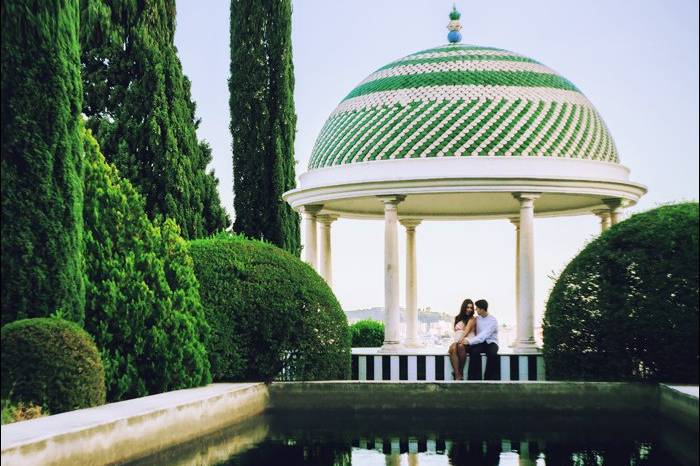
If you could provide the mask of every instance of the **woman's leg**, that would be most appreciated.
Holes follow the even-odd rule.
[[[453,369],[453,373],[456,380],[461,373],[459,367],[459,357],[457,349],[457,343],[452,343],[450,346],[448,351],[451,362]]]
[[[467,356],[467,349],[466,345],[462,344],[457,344],[457,349],[459,364],[459,371],[460,375],[463,375],[463,369],[465,365]],[[462,378],[464,377],[460,377],[460,379]]]

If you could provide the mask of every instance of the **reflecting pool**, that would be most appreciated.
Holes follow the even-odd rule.
[[[516,465],[579,466],[600,465],[669,466],[698,464],[698,442],[687,432],[650,417],[604,414],[585,416],[549,416],[536,418],[506,413],[483,415],[451,415],[428,413],[356,414],[332,412],[304,413],[296,411],[268,413],[213,434],[130,463],[130,465],[215,465],[240,466],[263,465],[407,465],[411,466],[442,465]]]

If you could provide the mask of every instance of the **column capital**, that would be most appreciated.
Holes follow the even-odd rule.
[[[520,218],[518,217],[509,217],[508,219],[518,230],[520,227]]]
[[[610,210],[616,210],[622,207],[622,199],[618,198],[603,198],[602,201]]]
[[[602,219],[609,218],[610,216],[610,210],[609,208],[605,208],[603,209],[596,209],[592,210],[592,213]]]
[[[329,225],[333,222],[337,220],[340,216],[333,214],[322,214],[316,216],[317,222],[318,222],[324,225]]]
[[[379,195],[381,196],[377,196],[384,205],[397,205],[404,200],[405,200],[406,196],[404,195]]]
[[[514,198],[522,203],[524,201],[533,201],[540,197],[542,193],[521,192],[523,193],[512,193],[512,194]]]
[[[404,226],[407,230],[413,230],[422,223],[422,219],[402,218],[404,219],[399,219],[399,223]]]
[[[309,204],[301,207],[300,206],[300,211],[304,214],[306,214],[315,215],[323,209],[323,205],[321,204]]]

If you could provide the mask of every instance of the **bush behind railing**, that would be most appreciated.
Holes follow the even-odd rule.
[[[544,346],[543,351],[549,380],[624,380],[698,384],[698,203],[683,203],[660,207],[634,216],[614,226],[589,244],[569,263],[558,279],[547,303],[543,326]]]

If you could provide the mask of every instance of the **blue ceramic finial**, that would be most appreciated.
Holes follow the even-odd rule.
[[[447,38],[450,43],[457,43],[461,41],[462,37],[460,31],[462,27],[459,21],[461,15],[456,8],[456,5],[453,4],[453,9],[449,15],[450,21],[448,24],[447,29],[449,30]]]

